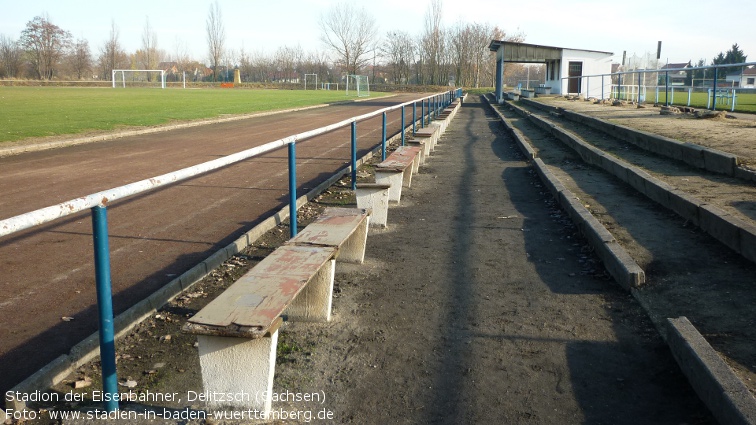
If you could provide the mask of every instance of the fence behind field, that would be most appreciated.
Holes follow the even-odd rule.
[[[640,69],[604,74],[585,75],[576,77],[565,77],[561,80],[580,79],[581,85],[587,93],[588,82],[600,80],[603,88],[605,82],[611,81],[610,90],[602,90],[600,97],[604,99],[610,98],[643,103],[661,103],[667,105],[681,105],[711,109],[727,109],[733,111],[756,112],[756,74],[756,62],[698,67],[647,69]]]

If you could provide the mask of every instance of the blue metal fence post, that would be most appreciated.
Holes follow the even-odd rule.
[[[421,100],[421,128],[425,128],[425,100]]]
[[[386,112],[383,112],[382,115],[382,161],[386,161]]]
[[[99,334],[101,365],[103,381],[104,405],[106,411],[111,412],[118,410],[118,401],[116,395],[118,391],[117,375],[115,354],[115,338],[112,301],[112,290],[108,234],[107,211],[105,206],[96,206],[91,209],[92,216],[96,289],[99,319]]]
[[[713,99],[711,105],[711,110],[716,110],[716,96],[718,73],[718,68],[715,67],[714,70],[713,89],[712,96],[713,94]]]
[[[621,100],[622,80],[622,74],[618,74],[618,86],[617,99]]]
[[[401,145],[405,147],[405,125],[406,127],[405,120],[405,105],[402,105],[401,110]]]
[[[416,102],[413,102],[413,134],[416,132],[417,128],[417,104]]]
[[[351,176],[352,190],[356,190],[357,168],[356,162],[357,154],[357,138],[356,121],[352,121],[351,126]]]
[[[296,171],[296,149],[295,142],[291,142],[288,146],[289,185],[289,203],[290,225],[290,237],[292,238],[296,236],[298,231],[297,224],[297,194]]]

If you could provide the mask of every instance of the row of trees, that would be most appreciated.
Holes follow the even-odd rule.
[[[709,65],[721,65],[741,63],[747,62],[747,56],[737,43],[734,43],[729,50],[725,52],[721,52],[711,60],[711,61],[708,65],[706,59],[700,59],[692,66],[701,67]],[[708,71],[708,76],[706,70],[695,70],[690,73],[689,79],[702,81],[707,78],[714,78],[711,70]],[[735,67],[726,67],[718,71],[718,77],[723,79],[728,74],[739,72],[741,68]]]
[[[338,82],[347,74],[368,74],[372,81],[393,84],[488,86],[493,84],[494,64],[488,45],[492,39],[522,41],[523,34],[508,35],[498,27],[486,24],[460,22],[448,28],[442,24],[442,0],[430,0],[422,33],[414,34],[404,31],[389,31],[381,38],[375,18],[352,3],[342,3],[331,8],[320,19],[321,38],[326,51],[305,52],[300,46],[281,46],[272,54],[228,49],[221,8],[217,0],[210,5],[206,23],[207,56],[203,62],[190,57],[187,46],[178,41],[170,53],[159,47],[157,35],[147,17],[141,39],[141,48],[128,54],[120,42],[119,29],[113,21],[109,36],[93,55],[87,40],[74,40],[71,33],[53,24],[47,16],[39,16],[30,21],[17,40],[0,34],[0,78],[77,79],[110,79],[112,69],[157,69],[161,63],[170,62],[172,69],[187,73],[191,79],[225,79],[234,68],[240,69],[243,80],[252,82],[297,81],[306,73],[317,73],[321,82]],[[518,67],[507,67],[508,72],[516,72]]]
[[[413,35],[405,31],[389,31],[382,40],[378,36],[374,19],[362,9],[358,9],[350,3],[337,5],[320,19],[321,40],[336,54],[336,64],[348,73],[355,74],[367,68],[373,71],[374,81],[376,76],[376,59],[383,65],[381,71],[383,79],[392,84],[460,85],[477,87],[481,85],[493,85],[494,65],[488,46],[491,40],[523,41],[523,34],[508,35],[498,27],[485,24],[459,22],[448,29],[443,26],[442,0],[431,0],[425,18],[422,34]]]
[[[97,79],[110,79],[112,69],[156,69],[159,63],[169,56],[162,50],[158,49],[156,34],[147,19],[142,37],[142,48],[130,54],[125,51],[120,42],[118,27],[113,22],[109,37],[102,45],[97,56],[93,56],[87,40],[79,39],[74,41],[70,33],[53,24],[47,16],[38,16],[27,24],[19,39],[15,40],[5,35],[0,35],[0,78],[34,78],[49,80],[54,78],[82,80]]]

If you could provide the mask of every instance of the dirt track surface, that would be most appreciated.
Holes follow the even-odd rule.
[[[224,246],[287,203],[287,152],[283,149],[166,188],[108,205],[115,313],[121,312]],[[256,118],[0,158],[0,217],[7,218],[74,198],[195,165],[287,136],[422,96],[403,95],[390,98]],[[91,220],[86,212],[0,240],[0,316],[3,320],[0,336],[0,394],[4,392],[96,330]],[[299,194],[306,192],[346,165],[350,156],[348,128],[297,144]],[[358,148],[361,155],[381,140],[380,117],[358,124]],[[389,135],[399,131],[401,120],[399,112],[389,114]],[[412,110],[407,107],[407,123],[411,122]],[[62,321],[61,317],[72,317],[73,321]]]
[[[324,408],[332,412],[336,423],[373,424],[459,423],[548,424],[560,423],[623,424],[703,424],[714,423],[685,380],[650,320],[633,298],[612,282],[566,215],[559,208],[491,112],[475,99],[469,99],[408,191],[403,191],[401,205],[389,210],[389,228],[369,233],[365,265],[337,265],[333,321],[327,324],[285,323],[280,336],[274,391],[279,394],[325,393],[325,403],[274,402],[273,410],[317,412]],[[120,346],[119,376],[137,379],[140,389],[184,394],[202,388],[194,338],[178,331],[183,321],[222,290],[220,281],[240,273],[285,240],[286,228],[278,227],[248,250],[134,331]],[[354,198],[342,184],[320,198],[311,208],[351,204]],[[72,379],[97,375],[96,363],[82,368]],[[167,407],[195,411],[202,407],[184,400]],[[154,373],[144,374],[158,362],[164,365]],[[159,341],[163,335],[172,335],[170,345]],[[126,408],[144,412],[145,406],[131,405]],[[145,408],[162,410],[153,404]]]

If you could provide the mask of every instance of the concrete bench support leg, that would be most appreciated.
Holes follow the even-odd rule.
[[[424,141],[416,139],[412,140],[409,140],[408,143],[411,146],[416,146],[421,148],[418,164],[418,171],[419,169],[419,165],[424,165],[426,161],[426,159],[427,153],[426,155],[425,141]]]
[[[417,137],[417,139],[422,140],[423,144],[424,152],[425,159],[426,158],[430,155],[431,151],[432,142],[431,138],[425,137]]]
[[[414,161],[413,159],[413,164],[408,167],[408,168],[404,170],[403,174],[402,185],[407,188],[411,187],[411,183],[414,166]]]
[[[389,201],[400,203],[401,194],[404,178],[404,172],[400,171],[382,171],[376,168],[375,175],[376,184],[385,184],[390,186],[389,193]]]
[[[332,298],[335,270],[335,260],[331,260],[322,266],[318,272],[285,310],[284,314],[289,321],[320,322],[329,322],[331,317]]]
[[[341,246],[337,255],[339,261],[362,264],[364,260],[370,217],[367,217],[346,241]]]
[[[413,162],[412,171],[413,174],[418,174],[422,156],[422,152],[419,152],[415,157]]]
[[[356,201],[358,207],[370,211],[370,226],[387,227],[387,220],[389,200],[389,186],[385,185],[370,184],[362,185],[358,185],[356,191]]]
[[[207,400],[207,407],[211,409],[229,408],[258,410],[267,414],[271,409],[271,397],[274,376],[278,330],[263,338],[253,339],[198,335],[198,346],[204,391],[211,393],[230,393],[234,395],[233,400],[225,402]]]

